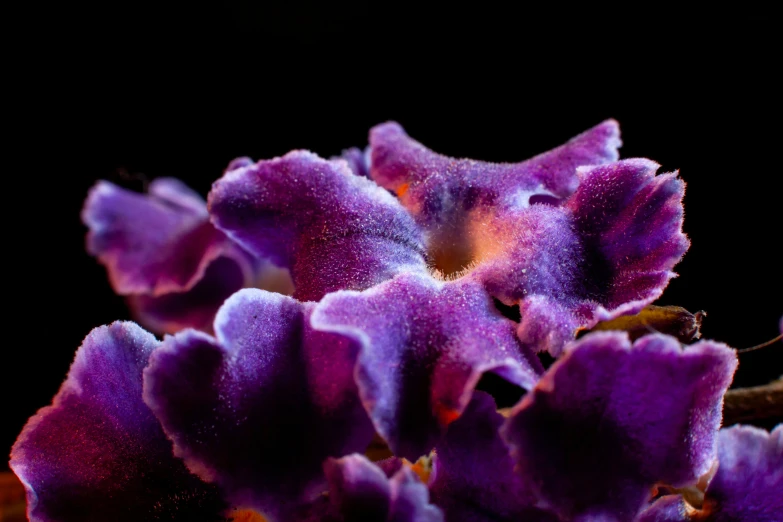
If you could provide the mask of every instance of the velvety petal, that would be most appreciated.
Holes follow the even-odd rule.
[[[362,455],[355,454],[338,459],[331,459],[325,463],[325,471],[330,483],[329,494],[330,503],[321,502],[304,517],[297,520],[339,522],[443,522],[443,515],[437,507],[429,504],[429,494],[427,488],[408,467],[401,466],[388,478],[382,469]]]
[[[497,411],[492,397],[476,390],[469,405],[460,418],[450,424],[444,440],[436,447],[430,489],[433,503],[442,509],[448,522],[488,522],[499,521],[556,522],[560,519],[554,515],[535,508],[536,497],[514,471],[509,448],[498,432],[505,419]]]
[[[135,317],[151,330],[159,332],[175,333],[189,327],[213,334],[213,325],[216,314],[226,299],[247,284],[244,272],[234,259],[227,257],[221,257],[214,260],[207,268],[202,278],[189,290],[182,292],[174,292],[156,297],[145,295],[132,295],[128,297],[128,302]],[[266,290],[288,295],[294,291],[287,271],[279,268],[268,262],[257,262],[256,278],[254,286]]]
[[[614,120],[608,120],[574,138],[563,146],[520,163],[502,164],[451,158],[437,154],[410,138],[397,123],[391,122],[377,126],[371,130],[371,177],[384,187],[397,193],[401,201],[428,233],[428,249],[432,263],[445,274],[457,272],[470,265],[485,239],[480,229],[481,215],[487,211],[494,215],[524,209],[536,202],[555,202],[570,195],[577,187],[576,166],[599,164],[618,159],[617,149],[620,145],[618,125]]]
[[[97,183],[90,192],[81,217],[89,229],[86,248],[106,266],[112,286],[118,294],[127,295],[138,320],[154,331],[172,333],[188,326],[209,330],[216,311],[226,297],[242,287],[255,285],[263,265],[210,224],[205,202],[178,180],[160,177],[150,184],[148,194],[138,194],[104,181]]]
[[[284,156],[230,171],[214,185],[208,199],[214,224],[257,256],[270,259],[278,265],[290,269],[295,289],[294,296],[301,300],[318,300],[329,292],[341,289],[363,290],[388,279],[401,272],[426,272],[420,233],[413,220],[394,197],[371,181],[353,174],[344,161],[326,161],[309,152],[295,151]]]
[[[492,372],[519,386],[530,388],[543,370],[534,354],[522,348],[515,336],[515,323],[502,317],[479,283],[467,280],[445,283],[426,276],[405,274],[365,292],[342,291],[327,295],[317,307],[312,317],[313,327],[325,331],[336,332],[354,340],[361,347],[356,374],[362,399],[378,432],[384,437],[396,455],[415,461],[434,447],[449,423],[457,418],[468,404],[473,389],[484,372]]]
[[[778,425],[771,433],[749,426],[735,426],[720,431],[718,443],[718,468],[705,493],[704,509],[715,522],[725,522],[737,520],[752,520],[758,522],[775,522],[783,520],[783,447],[783,425]]]
[[[163,521],[222,520],[221,513],[227,508],[214,486],[206,484],[188,471],[182,461],[174,457],[171,445],[153,414],[142,400],[142,372],[151,353],[159,344],[154,337],[133,323],[116,322],[93,330],[77,353],[67,379],[54,399],[52,405],[42,409],[28,421],[12,450],[10,464],[27,488],[28,512],[31,520],[61,522],[159,520]]]
[[[218,482],[234,505],[254,508],[273,519],[285,518],[285,514],[318,495],[325,484],[321,465],[325,458],[365,450],[373,435],[372,427],[361,404],[353,377],[357,349],[343,336],[313,331],[308,322],[313,306],[282,295],[254,289],[243,289],[229,298],[218,313],[215,323],[216,338],[190,330],[168,337],[152,358],[145,375],[145,400],[159,418],[167,434],[174,442],[175,453],[184,459],[190,469],[206,480]]]
[[[585,165],[595,165],[617,160],[620,143],[618,123],[612,120],[607,120],[557,148],[520,163],[492,163],[466,159],[456,159],[437,154],[409,137],[398,123],[390,122],[373,127],[370,134],[371,156],[371,176],[381,185],[399,194],[403,202],[416,216],[418,221],[428,228],[450,222],[458,215],[468,212],[484,201],[506,208],[524,208],[530,205],[529,198],[537,195],[563,198],[572,194],[577,185],[576,168]]]
[[[553,365],[535,387],[514,409],[502,435],[512,446],[517,469],[528,487],[562,516],[616,517],[620,520],[632,520],[657,482],[679,487],[692,481],[709,470],[715,455],[716,434],[721,420],[722,397],[730,382],[737,363],[735,352],[723,344],[700,342],[684,349],[675,338],[659,335],[645,336],[631,346],[626,333],[597,331],[574,343],[562,359]]]
[[[329,459],[324,466],[326,475],[330,484],[330,502],[335,511],[346,521],[387,521],[391,508],[391,486],[387,477],[383,470],[375,465],[362,455],[355,454],[338,459]]]
[[[783,425],[779,425],[770,433],[752,426],[735,426],[721,430],[718,436],[718,468],[706,491],[702,510],[691,507],[678,495],[668,495],[659,499],[639,517],[639,522],[731,522],[735,521],[776,522],[783,520],[783,433]]]
[[[91,190],[82,213],[82,219],[89,228],[86,248],[106,266],[114,289],[120,294],[148,294],[154,296],[190,289],[200,280],[210,263],[216,258],[227,255],[238,256],[238,263],[248,271],[248,277],[253,277],[248,254],[239,254],[223,234],[209,224],[206,205],[198,196],[177,180],[163,178],[154,180],[150,185],[148,194],[140,194],[126,190],[106,181],[98,182]]]
[[[486,220],[481,229],[485,239],[474,262],[475,267],[470,276],[482,281],[492,295],[507,304],[519,303],[522,320],[519,331],[520,339],[539,350],[546,349],[557,356],[564,343],[573,339],[576,329],[592,327],[600,321],[638,312],[658,297],[674,274],[671,270],[688,248],[689,242],[682,232],[682,199],[685,185],[672,174],[655,175],[658,165],[648,160],[632,159],[596,167],[578,168],[581,181],[576,193],[561,206],[535,205],[526,210]]]

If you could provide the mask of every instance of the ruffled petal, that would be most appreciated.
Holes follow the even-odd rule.
[[[291,269],[296,299],[317,301],[327,293],[340,289],[363,290],[391,278],[401,272],[426,272],[421,235],[413,220],[395,198],[368,179],[354,175],[343,161],[326,161],[309,152],[295,151],[281,157],[230,171],[214,185],[208,199],[214,224],[257,256],[271,259],[276,265]]]
[[[444,439],[436,448],[433,464],[433,473],[430,483],[430,491],[433,503],[442,509],[448,522],[483,522],[523,520],[529,522],[558,522],[558,517],[535,507],[536,497],[514,471],[509,448],[498,432],[505,419],[497,411],[492,397],[477,390],[462,416],[450,425]]]
[[[521,346],[515,336],[515,323],[502,317],[479,284],[468,280],[445,283],[425,276],[403,275],[365,292],[342,291],[327,295],[316,308],[312,317],[313,328],[338,333],[354,340],[360,347],[356,376],[362,399],[378,432],[384,437],[396,455],[415,461],[434,447],[449,423],[457,418],[468,404],[473,389],[484,372],[492,372],[519,386],[531,388],[543,370],[534,354]]]
[[[233,258],[221,257],[214,260],[207,268],[202,278],[189,291],[172,293],[156,297],[145,295],[130,295],[127,300],[132,312],[137,319],[147,327],[156,332],[175,333],[188,328],[192,328],[212,334],[216,314],[226,299],[240,289],[247,286],[246,275]],[[258,288],[287,295],[294,291],[287,271],[267,262],[258,262],[256,279],[253,285]]]
[[[428,235],[428,250],[433,264],[444,273],[456,273],[470,265],[485,238],[480,230],[485,211],[495,215],[525,209],[535,202],[556,202],[572,194],[577,185],[576,166],[606,163],[618,159],[617,149],[620,145],[618,125],[614,120],[608,120],[578,136],[562,146],[523,162],[512,164],[498,164],[465,159],[455,159],[437,154],[410,138],[397,123],[391,122],[374,127],[370,132],[371,155],[371,177],[384,187],[395,192]]]
[[[751,520],[759,522],[770,522],[783,520],[783,442],[783,425],[779,425],[771,432],[748,426],[736,426],[720,431],[718,443],[718,470],[706,490],[704,508],[716,522],[726,522],[736,520]]]
[[[297,517],[298,522],[399,522],[443,522],[443,515],[439,509],[429,503],[429,494],[427,488],[408,467],[398,465],[390,475],[362,455],[354,454],[338,459],[331,459],[324,464],[325,471],[330,483],[328,503],[321,501],[304,517]]]
[[[539,350],[547,350],[558,356],[564,343],[572,339],[577,329],[590,328],[600,321],[638,312],[658,297],[674,274],[671,270],[688,248],[689,242],[682,232],[684,184],[672,174],[655,175],[658,165],[648,160],[632,159],[596,167],[578,168],[581,181],[576,193],[562,206],[535,205],[526,210],[486,221],[482,229],[485,238],[475,262],[476,266],[470,276],[482,281],[492,295],[507,304],[519,303],[522,320],[519,330],[520,339]]]
[[[783,489],[783,425],[779,425],[770,433],[752,426],[735,426],[721,430],[718,436],[718,468],[706,490],[702,510],[691,507],[678,495],[668,495],[656,500],[651,507],[641,515],[638,522],[731,522],[736,521],[777,522],[783,519],[783,498],[780,493]]]
[[[175,453],[184,459],[190,469],[206,480],[218,483],[234,505],[253,508],[274,519],[285,518],[285,514],[318,495],[324,484],[322,463],[326,458],[364,450],[373,436],[372,426],[361,404],[353,377],[357,349],[346,339],[337,335],[313,331],[308,322],[313,303],[304,304],[285,296],[254,289],[243,289],[229,298],[219,312],[215,324],[216,339],[191,329],[168,338],[153,356],[145,375],[145,400],[159,418],[167,434],[174,442]]]
[[[684,349],[674,338],[661,335],[644,336],[631,346],[626,334],[613,332],[592,333],[576,343],[548,372],[514,410],[502,434],[512,446],[517,468],[529,487],[562,516],[613,517],[628,521],[635,516],[657,482],[678,486],[692,482],[709,470],[715,455],[716,434],[721,420],[722,397],[730,382],[737,363],[735,352],[723,344],[700,342]]]
[[[99,182],[91,190],[82,213],[82,219],[89,228],[86,249],[106,266],[112,286],[117,293],[128,296],[138,320],[155,331],[172,333],[186,326],[209,330],[215,313],[226,297],[238,289],[255,284],[262,264],[210,224],[205,202],[178,180],[161,178],[151,182],[147,195],[126,190],[106,181]]]
[[[331,505],[334,511],[340,514],[341,518],[346,521],[386,521],[391,510],[391,486],[387,477],[383,470],[372,463],[362,455],[354,454],[338,459],[329,459],[324,466],[326,475],[330,484],[330,491],[329,496]]]
[[[530,203],[529,198],[535,196],[568,197],[577,187],[576,168],[580,166],[601,164],[617,160],[620,143],[618,123],[613,120],[607,120],[557,148],[520,163],[492,163],[466,159],[457,159],[437,154],[409,137],[398,123],[390,122],[373,127],[370,134],[371,156],[371,176],[382,186],[399,194],[405,206],[413,212],[419,222],[428,229],[453,221],[456,216],[469,212],[478,205],[489,203],[505,209],[527,208]]]
[[[221,514],[227,508],[215,486],[206,484],[188,471],[182,461],[174,457],[171,445],[153,414],[142,400],[142,372],[151,353],[159,344],[154,337],[133,323],[117,322],[91,331],[78,351],[67,378],[51,405],[42,409],[28,421],[12,450],[10,465],[27,488],[28,514],[32,520],[60,522],[159,520],[163,521],[222,520]]]

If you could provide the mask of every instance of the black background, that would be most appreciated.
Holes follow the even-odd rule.
[[[210,10],[134,6],[107,11],[43,8],[10,21],[13,44],[9,47],[4,84],[13,93],[4,97],[4,189],[6,282],[3,357],[0,363],[3,405],[0,449],[9,448],[26,419],[54,396],[82,339],[93,327],[129,317],[122,301],[111,292],[103,268],[83,252],[85,232],[78,215],[89,186],[102,177],[139,190],[143,179],[176,175],[204,195],[230,159],[241,154],[266,159],[302,147],[328,157],[351,145],[364,146],[369,127],[392,118],[400,122],[413,137],[437,151],[454,156],[496,161],[518,161],[551,148],[610,116],[620,121],[623,140],[622,157],[645,156],[661,163],[663,172],[678,169],[687,184],[685,229],[693,244],[660,302],[708,312],[703,335],[742,349],[776,337],[783,306],[779,249],[781,245],[780,86],[773,78],[780,65],[771,18],[736,15],[715,21],[649,13],[589,17],[496,11],[428,12],[395,4],[373,11],[235,4]],[[743,355],[735,385],[759,384],[783,374],[780,345]]]

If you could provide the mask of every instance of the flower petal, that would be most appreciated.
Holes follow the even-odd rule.
[[[476,260],[476,267],[470,275],[484,283],[490,294],[507,304],[520,303],[521,322],[519,334],[523,341],[539,350],[545,349],[558,356],[564,343],[572,339],[577,328],[590,328],[600,321],[638,312],[659,296],[674,274],[671,270],[688,248],[688,240],[682,233],[682,199],[685,185],[673,174],[655,175],[657,164],[644,159],[631,159],[597,167],[579,168],[581,182],[575,194],[561,207],[539,205],[486,222],[481,233],[492,240],[484,242]]]
[[[318,521],[343,522],[443,522],[443,515],[439,509],[429,503],[429,494],[426,487],[408,467],[401,466],[388,478],[382,469],[362,455],[354,454],[338,459],[331,459],[324,465],[330,484],[329,494],[330,504],[321,503],[316,510],[312,510],[307,520]]]
[[[462,416],[451,424],[443,440],[436,448],[433,465],[434,469],[430,485],[430,491],[433,503],[442,509],[448,522],[483,522],[523,520],[533,522],[558,522],[558,518],[552,514],[535,508],[536,498],[533,492],[526,489],[526,485],[514,471],[509,448],[498,432],[505,419],[497,411],[492,397],[477,390]]]
[[[722,396],[730,382],[737,363],[734,351],[724,345],[702,341],[684,349],[674,338],[661,335],[645,336],[631,346],[625,333],[599,332],[583,337],[555,364],[514,410],[502,434],[512,446],[514,458],[522,477],[538,495],[562,516],[615,516],[622,520],[631,520],[641,507],[653,485],[660,482],[676,486],[684,485],[708,471],[715,454],[716,433],[720,423]]]
[[[564,145],[520,163],[491,163],[465,159],[456,159],[437,154],[409,137],[398,123],[390,122],[373,127],[370,134],[371,156],[371,176],[382,186],[399,194],[405,206],[411,210],[420,224],[429,230],[460,219],[459,217],[481,203],[490,203],[503,209],[516,209],[529,207],[529,198],[536,195],[563,198],[569,196],[577,187],[576,167],[606,163],[618,159],[617,150],[620,144],[618,123],[613,120],[607,120],[572,139]]]
[[[391,506],[391,487],[388,479],[383,470],[372,463],[362,455],[354,454],[338,459],[330,459],[324,464],[325,472],[330,484],[330,502],[333,508],[345,521],[387,521]]]
[[[778,425],[771,433],[749,426],[735,426],[720,431],[718,442],[718,470],[706,490],[704,510],[712,514],[716,522],[726,522],[736,520],[751,520],[759,522],[773,522],[783,520],[783,425]]]
[[[229,298],[218,313],[215,324],[216,339],[196,331],[185,331],[167,339],[153,356],[145,375],[145,400],[159,418],[168,436],[174,441],[176,454],[184,459],[190,469],[206,480],[218,482],[234,505],[254,508],[272,518],[281,517],[318,494],[324,482],[322,463],[327,457],[365,450],[373,435],[373,430],[360,401],[353,378],[356,350],[349,341],[337,335],[313,331],[307,323],[314,304],[303,304],[289,297],[253,289],[243,289]]]
[[[426,272],[420,233],[413,220],[395,198],[368,179],[354,175],[343,161],[326,161],[309,152],[295,151],[280,158],[264,161],[231,171],[213,185],[209,198],[210,211],[216,226],[257,256],[270,258],[276,264],[290,269],[295,289],[294,297],[303,301],[318,300],[327,293],[341,289],[363,290],[388,279],[401,272]]]
[[[153,414],[142,400],[142,370],[158,343],[153,336],[133,323],[116,322],[111,325],[97,328],[90,333],[77,353],[68,377],[50,406],[44,408],[29,420],[12,450],[10,464],[27,488],[28,514],[32,520],[63,522],[165,520],[223,520],[221,514],[227,507],[214,486],[206,484],[188,471],[182,461],[173,456],[171,445]]]
[[[685,522],[694,521],[717,522],[749,521],[760,522],[777,522],[783,519],[783,501],[780,494],[783,489],[783,425],[779,425],[770,433],[752,426],[734,426],[720,431],[718,437],[718,468],[706,490],[702,510],[688,506],[680,495],[667,495],[657,500],[640,517],[639,522]]]
[[[405,274],[365,292],[342,291],[327,295],[317,306],[312,317],[313,327],[319,330],[339,333],[352,339],[361,347],[356,375],[362,399],[378,432],[384,437],[396,455],[415,461],[434,447],[449,423],[457,418],[468,404],[473,389],[484,372],[492,372],[519,386],[531,388],[543,370],[536,356],[521,347],[514,333],[515,323],[502,317],[479,284],[469,280],[444,283],[425,276]]]
[[[83,222],[88,226],[87,249],[106,266],[112,286],[117,293],[130,296],[131,305],[139,320],[151,329],[171,333],[186,326],[209,329],[215,312],[225,298],[238,289],[255,283],[261,264],[209,223],[206,205],[200,197],[177,180],[161,177],[152,182],[146,195],[131,192],[105,181],[98,182],[89,193],[82,215]]]
[[[476,222],[483,222],[485,212],[495,215],[525,209],[537,201],[558,201],[570,195],[577,187],[576,166],[599,164],[618,159],[617,149],[620,145],[618,125],[614,120],[608,120],[574,138],[563,146],[520,163],[502,164],[451,158],[435,153],[409,137],[398,123],[390,122],[374,127],[370,132],[371,155],[371,177],[384,187],[395,192],[427,234],[430,258],[438,269],[448,274],[459,272],[470,265],[484,239]]]

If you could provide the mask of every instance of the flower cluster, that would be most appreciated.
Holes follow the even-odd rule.
[[[245,157],[232,161],[205,201],[177,180],[156,179],[143,195],[101,181],[91,191],[84,208],[88,250],[105,265],[114,289],[126,297],[140,325],[166,335],[162,341],[133,322],[116,322],[88,334],[55,401],[31,418],[13,447],[10,465],[26,486],[30,520],[55,521],[237,520],[402,522],[783,520],[783,426],[770,433],[746,426],[720,430],[722,400],[738,363],[733,349],[707,340],[686,346],[674,337],[654,333],[632,341],[625,331],[598,331],[576,338],[600,322],[639,312],[661,295],[689,244],[682,231],[684,185],[675,173],[657,175],[658,164],[646,159],[618,159],[619,131],[616,121],[606,121],[552,150],[520,163],[498,164],[441,156],[410,138],[396,122],[374,127],[367,150],[351,149],[328,161],[304,150],[256,163]],[[488,373],[526,393],[512,408],[499,411],[492,396],[475,388]],[[373,462],[366,449],[381,440],[390,456]],[[545,352],[556,361],[546,369],[540,356]]]

